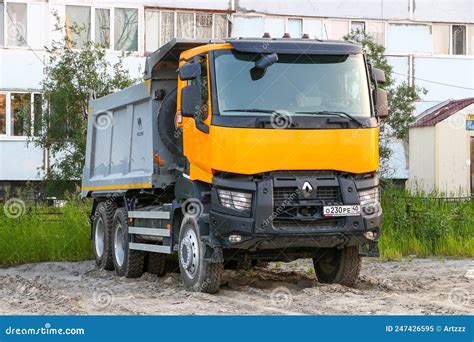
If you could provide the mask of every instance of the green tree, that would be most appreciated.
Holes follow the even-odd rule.
[[[123,65],[123,54],[116,63],[112,64],[107,60],[105,48],[97,43],[87,42],[81,49],[77,49],[76,45],[71,36],[76,36],[83,28],[75,26],[64,28],[57,24],[56,29],[67,34],[60,40],[52,42],[51,46],[46,48],[48,59],[44,71],[44,78],[42,84],[42,91],[44,103],[44,112],[40,122],[35,124],[35,134],[30,139],[37,146],[48,151],[52,162],[46,172],[46,180],[57,181],[80,180],[84,163],[88,112],[88,102],[91,94],[101,97],[134,84],[136,80],[132,79]]]
[[[386,78],[386,83],[383,87],[387,92],[389,107],[388,106],[389,115],[384,124],[384,129],[380,136],[380,172],[382,177],[387,176],[393,171],[389,169],[387,164],[391,154],[389,143],[394,139],[400,139],[404,144],[407,155],[408,137],[409,126],[414,122],[415,102],[421,99],[421,93],[426,93],[425,89],[410,85],[406,82],[396,85],[394,81],[392,66],[388,63],[383,45],[377,43],[371,35],[364,32],[353,32],[343,38],[346,40],[356,42],[361,44],[366,52],[369,59],[374,67],[384,70]]]

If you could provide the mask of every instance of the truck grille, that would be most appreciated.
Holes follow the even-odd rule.
[[[280,188],[274,188],[274,200],[275,206],[283,204],[298,203],[298,197],[299,189],[296,187],[282,187]],[[316,188],[314,198],[315,201],[334,202],[340,202],[341,200],[339,187],[332,187],[326,186]]]
[[[332,186],[317,187],[308,199],[302,198],[298,187],[275,187],[273,192],[274,200],[274,204],[273,227],[280,229],[290,228],[299,229],[330,229],[344,225],[346,219],[342,218],[334,219],[324,218],[322,215],[322,209],[323,205],[335,205],[342,204],[342,201],[339,187]]]

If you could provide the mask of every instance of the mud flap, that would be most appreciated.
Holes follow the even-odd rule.
[[[380,255],[378,245],[378,241],[373,241],[375,242],[370,242],[369,244],[361,245],[359,247],[359,255],[366,257],[379,257]]]

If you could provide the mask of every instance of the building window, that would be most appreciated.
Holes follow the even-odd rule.
[[[12,46],[27,46],[27,3],[6,3],[6,23],[7,21],[6,33],[7,45]]]
[[[114,50],[131,51],[138,51],[138,11],[139,10],[135,9],[115,8],[114,31]]]
[[[366,30],[366,27],[365,22],[359,21],[351,21],[351,25],[350,30],[351,28],[351,34],[353,34],[358,38],[356,39],[361,39]]]
[[[197,13],[196,16],[196,38],[212,38],[212,34],[213,20],[212,14]]]
[[[110,9],[95,9],[95,42],[102,45],[105,48],[110,48]]]
[[[267,17],[265,22],[266,26],[265,32],[269,33],[271,37],[276,38],[280,38],[284,35],[285,31],[285,18],[275,17]]]
[[[415,24],[398,24],[389,24],[387,32],[387,53],[433,53],[433,32],[431,25]]]
[[[349,22],[346,20],[332,20],[330,26],[331,30],[331,39],[339,40],[343,40],[343,39],[349,32]]]
[[[233,37],[262,37],[265,31],[265,18],[258,16],[233,16],[232,29],[232,33],[231,33]]]
[[[304,33],[307,33],[311,39],[320,39],[324,37],[327,35],[323,35],[323,29],[322,20],[306,19],[304,21]]]
[[[6,133],[6,95],[4,94],[0,94],[0,135],[5,135]]]
[[[351,21],[351,33],[364,33],[366,30],[365,22],[359,21]]]
[[[12,131],[14,136],[26,136],[31,128],[31,93],[12,93],[10,97],[10,102],[12,117]]]
[[[175,36],[174,31],[174,12],[162,12],[161,15],[161,45],[165,44],[171,40]]]
[[[474,25],[470,25],[472,26],[468,26],[467,32],[468,48],[469,48],[468,53],[470,55],[474,55]]]
[[[466,53],[466,26],[462,25],[452,25],[452,50],[454,55],[465,55]]]
[[[381,45],[385,45],[385,26],[384,22],[378,21],[370,21],[365,28],[367,34],[374,38],[374,39],[376,43]]]
[[[0,0],[0,46],[4,46],[4,4],[3,0]],[[1,135],[1,130],[0,133]]]
[[[149,10],[145,12],[145,25],[146,29],[145,34],[145,47],[147,51],[154,51],[158,49],[160,45],[160,11],[155,11]]]
[[[288,19],[287,26],[287,31],[293,39],[294,38],[301,38],[302,36],[302,20],[300,19]]]
[[[183,38],[187,39],[200,38],[223,38],[228,37],[228,24],[227,15],[223,14],[218,14],[197,12],[197,13],[186,11],[161,11],[153,9],[145,9],[145,26],[146,30],[145,35],[145,50],[149,52],[157,50],[160,46],[165,44],[174,38]]]
[[[228,24],[227,15],[215,14],[214,15],[214,38],[227,38],[228,36]]]
[[[71,47],[78,48],[83,48],[90,39],[91,19],[91,8],[86,6],[72,6],[66,5],[66,35],[69,40]]]
[[[42,120],[43,108],[42,95],[37,93],[36,92],[33,96],[33,135],[38,137],[41,132],[42,126]]]
[[[179,38],[193,38],[194,36],[194,15],[193,13],[185,12],[178,12],[177,15],[177,20],[176,37]]]
[[[43,108],[42,95],[38,93],[32,93],[4,92],[0,94],[0,135],[23,137],[32,134],[37,135],[40,133]]]

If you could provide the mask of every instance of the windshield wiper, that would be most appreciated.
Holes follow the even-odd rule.
[[[299,111],[294,113],[299,114],[305,114],[324,115],[336,115],[338,116],[347,118],[352,121],[356,123],[359,127],[363,127],[364,125],[352,115],[342,111]]]
[[[243,108],[245,109],[229,109],[222,111],[225,112],[250,112],[263,113],[267,113],[271,114],[276,112],[275,110],[257,109],[247,109]]]

